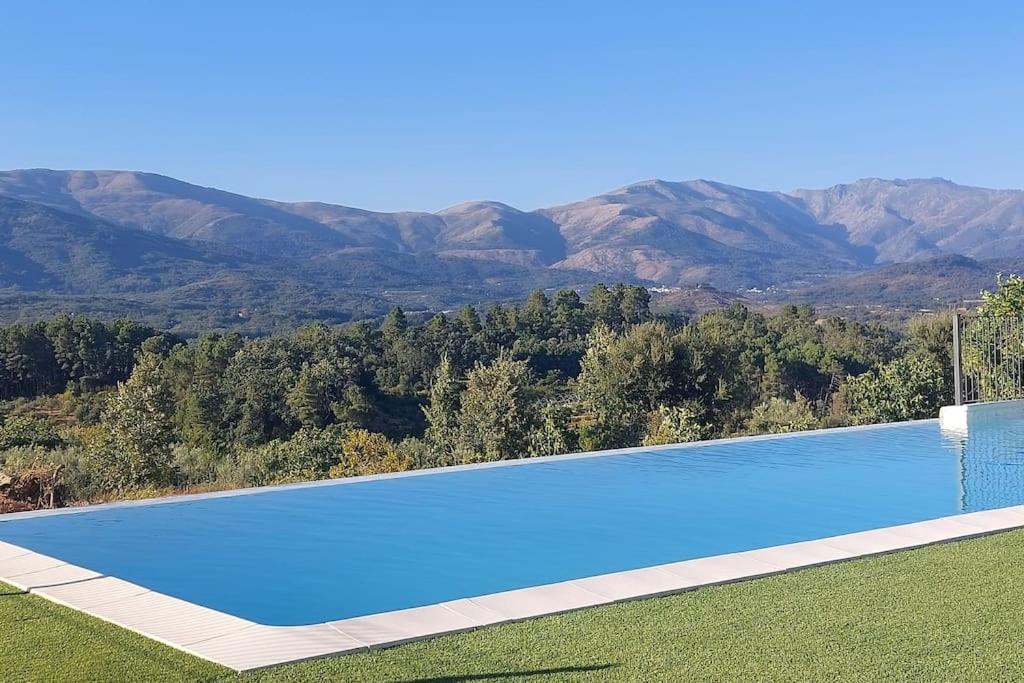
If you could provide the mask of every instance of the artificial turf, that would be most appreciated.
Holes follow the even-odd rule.
[[[595,608],[371,652],[280,667],[240,676],[129,632],[0,584],[0,681],[420,681],[681,681],[828,680],[999,681],[1024,680],[1024,530],[849,562],[673,596]]]

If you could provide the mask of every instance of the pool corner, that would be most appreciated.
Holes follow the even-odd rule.
[[[945,406],[940,409],[939,418],[940,428],[944,431],[966,434],[972,425],[984,424],[1004,420],[1024,417],[1024,399],[1008,400]]]

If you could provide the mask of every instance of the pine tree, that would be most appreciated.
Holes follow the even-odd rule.
[[[467,335],[471,336],[481,332],[482,326],[480,316],[474,307],[467,305],[460,309],[458,318],[459,322],[463,327]]]
[[[423,408],[424,415],[428,423],[425,438],[439,466],[454,463],[458,433],[459,387],[446,354],[441,359],[431,382],[428,405]]]
[[[386,339],[390,340],[398,338],[404,335],[408,328],[408,320],[403,310],[399,307],[394,307],[385,318],[381,328],[382,333]]]

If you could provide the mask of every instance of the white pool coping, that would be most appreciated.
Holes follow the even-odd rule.
[[[339,654],[350,653],[594,606],[688,591],[704,586],[726,583],[846,560],[1024,527],[1024,504],[760,549],[670,563],[444,602],[437,604],[304,626],[267,626],[169,596],[112,576],[107,576],[0,540],[0,581],[117,625],[199,657],[240,672]],[[101,509],[172,503],[300,488],[349,484],[362,481],[437,473],[437,469],[303,484],[107,504],[88,507],[3,515],[0,523],[31,517],[84,513]],[[443,468],[445,472],[560,460],[697,447],[709,442],[616,450]],[[790,434],[723,439],[714,444],[827,434],[838,429]],[[873,425],[839,430],[877,429],[896,425]]]
[[[941,407],[939,415],[940,429],[966,435],[972,427],[996,424],[1002,421],[1011,420],[1018,420],[1024,417],[1024,399],[1011,399],[1007,400],[975,403]]]

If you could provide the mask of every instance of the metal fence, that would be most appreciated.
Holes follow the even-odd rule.
[[[999,317],[962,313],[954,315],[953,353],[955,398],[957,405],[978,402],[1024,398],[1024,318],[1005,316]]]

